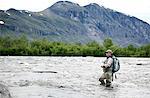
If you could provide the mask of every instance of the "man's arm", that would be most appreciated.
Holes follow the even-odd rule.
[[[110,67],[111,67],[112,63],[113,63],[113,59],[112,58],[108,58],[108,61],[105,65],[104,63],[105,68]]]

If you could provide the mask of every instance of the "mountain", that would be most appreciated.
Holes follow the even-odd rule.
[[[78,4],[67,1],[59,1],[48,8],[42,11],[38,12],[33,12],[22,10],[11,9],[4,11],[5,10],[0,10],[0,36],[8,36],[6,35],[15,36],[26,35],[29,39],[46,38],[52,41],[74,42],[82,43],[86,43],[94,40],[101,43],[105,38],[110,38],[116,43],[123,46],[125,45],[132,44],[138,46],[150,43],[150,25],[147,23],[135,17],[126,15],[122,13],[109,9],[94,3],[88,4],[90,5],[82,6],[78,5]]]

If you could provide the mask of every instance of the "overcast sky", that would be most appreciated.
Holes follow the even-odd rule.
[[[90,3],[96,3],[105,7],[108,8],[124,13],[128,15],[134,16],[143,20],[149,23],[150,25],[150,1],[148,0],[67,0],[75,3],[77,3],[82,6],[86,5]],[[2,10],[6,10],[10,8],[14,8],[20,10],[25,10],[34,11],[38,12],[36,11],[41,11],[47,8],[48,7],[49,7],[53,4],[58,1],[61,1],[59,0],[0,0],[0,9]]]

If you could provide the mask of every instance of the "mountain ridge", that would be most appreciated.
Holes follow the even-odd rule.
[[[115,43],[124,46],[125,43],[125,45],[132,44],[136,46],[140,46],[141,45],[150,43],[150,26],[148,23],[141,20],[133,16],[128,16],[120,12],[119,12],[106,8],[95,3],[91,3],[91,4],[85,6],[81,6],[78,4],[72,2],[66,1],[59,1],[54,4],[46,9],[42,11],[38,12],[32,12],[23,10],[19,10],[11,9],[5,11],[1,10],[0,13],[0,21],[4,21],[4,24],[0,24],[0,34],[1,36],[12,35],[18,36],[22,34],[26,34],[28,38],[33,39],[42,38],[46,38],[52,41],[74,42],[81,43],[86,43],[92,41],[96,41],[101,43],[106,38],[111,38]]]

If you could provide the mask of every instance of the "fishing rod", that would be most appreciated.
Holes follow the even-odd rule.
[[[113,52],[113,53],[119,49],[119,46],[120,48],[122,44],[120,44]],[[127,42],[122,45],[128,45],[130,43],[128,42]]]

